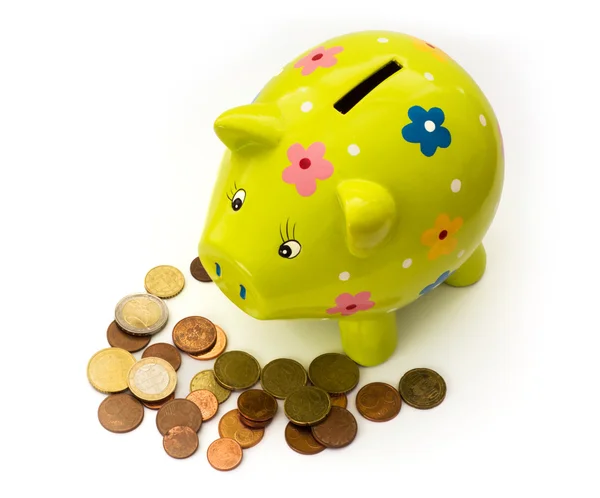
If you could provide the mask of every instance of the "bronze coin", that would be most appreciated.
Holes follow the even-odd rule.
[[[355,418],[352,413],[341,407],[333,406],[324,421],[311,427],[312,433],[316,440],[328,448],[340,448],[348,445],[355,439],[357,432],[357,423]]]
[[[140,350],[147,346],[151,339],[151,336],[134,336],[127,333],[120,329],[115,320],[109,326],[107,330],[107,340],[110,346],[120,348],[132,353]]]
[[[175,392],[174,392],[166,398],[165,399],[153,402],[147,402],[143,400],[140,400],[144,406],[145,406],[150,409],[157,410],[159,410],[163,405],[172,400],[175,398]]]
[[[347,406],[347,401],[348,403],[347,397],[344,393],[340,395],[330,395],[331,403],[332,406],[338,406],[342,408],[346,408]]]
[[[234,469],[241,463],[242,457],[242,449],[239,443],[233,439],[229,438],[220,438],[212,442],[207,451],[207,457],[211,466],[217,470],[226,471]]]
[[[225,438],[233,438],[239,443],[242,448],[246,449],[254,446],[260,442],[264,435],[264,429],[260,428],[250,428],[242,423],[237,409],[233,409],[225,414],[219,421],[218,430],[220,437]]]
[[[173,343],[181,350],[187,353],[199,354],[206,352],[212,348],[216,344],[217,331],[215,325],[209,320],[203,317],[197,316],[189,316],[179,321],[175,326],[172,333]]]
[[[391,420],[397,416],[401,408],[401,398],[399,393],[395,388],[388,384],[380,382],[375,382],[365,385],[358,393],[356,399],[356,406],[359,413],[364,417],[369,420],[377,422],[383,422]]]
[[[177,426],[170,429],[163,437],[163,446],[167,454],[174,458],[183,459],[188,457],[195,453],[198,448],[199,443],[197,433],[189,427],[185,426]]]
[[[198,360],[208,360],[215,359],[225,351],[227,343],[227,337],[223,329],[219,326],[215,324],[217,332],[217,338],[214,346],[206,352],[199,354],[195,354],[187,353],[192,358]]]
[[[265,422],[271,420],[277,412],[278,408],[278,404],[276,399],[265,391],[258,389],[250,389],[240,394],[237,401],[238,410],[243,417],[255,422]]]
[[[160,408],[157,414],[156,421],[157,427],[159,431],[163,436],[172,428],[178,426],[188,426],[196,432],[199,430],[202,423],[202,417],[201,412],[197,405],[191,401],[186,399],[177,398],[168,402]]]
[[[157,357],[163,359],[168,362],[173,366],[174,370],[177,371],[181,364],[181,356],[178,350],[173,345],[166,343],[156,343],[147,348],[142,354],[142,358],[151,357]]]
[[[253,429],[262,429],[264,428],[271,423],[271,420],[269,420],[261,422],[254,421],[245,417],[238,411],[238,415],[241,422],[246,426]]]
[[[200,260],[198,256],[190,263],[190,272],[195,279],[202,282],[212,282],[212,278],[208,275]]]
[[[120,393],[110,395],[102,401],[98,409],[98,417],[101,424],[106,430],[116,433],[124,433],[132,431],[140,425],[143,419],[144,413],[143,407],[137,399],[129,394]]]
[[[213,418],[218,409],[219,403],[215,395],[211,391],[204,389],[199,389],[192,392],[185,398],[195,403],[201,411],[203,422]]]
[[[415,368],[405,373],[401,379],[399,385],[399,392],[403,400],[409,405],[418,409],[430,409],[435,407],[442,403],[446,395],[446,384],[443,378],[436,372],[427,368]]]
[[[285,429],[285,439],[289,447],[293,450],[304,455],[313,455],[325,450],[325,446],[318,442],[313,435],[310,427],[298,426],[289,421]]]

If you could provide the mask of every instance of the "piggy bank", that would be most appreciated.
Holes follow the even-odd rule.
[[[198,248],[200,260],[215,284],[233,303],[255,319],[338,319],[343,351],[359,365],[372,366],[383,363],[394,352],[397,341],[396,310],[410,304],[440,285],[465,286],[478,282],[485,270],[486,257],[482,241],[495,215],[502,191],[504,163],[501,133],[493,109],[479,87],[464,69],[442,50],[414,36],[394,32],[365,31],[332,38],[297,56],[265,85],[253,102],[224,111],[216,120],[213,129],[225,148]]]

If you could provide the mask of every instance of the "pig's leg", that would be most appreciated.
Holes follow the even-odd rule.
[[[482,277],[485,271],[486,265],[486,251],[481,243],[467,260],[444,282],[447,284],[456,287],[462,287],[471,285],[479,281]]]
[[[366,316],[342,318],[339,322],[342,344],[345,353],[353,360],[363,366],[374,366],[385,362],[394,352],[397,343],[396,312],[388,313],[366,314]]]

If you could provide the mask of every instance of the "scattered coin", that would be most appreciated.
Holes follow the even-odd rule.
[[[200,354],[196,354],[186,353],[192,358],[198,360],[210,360],[216,358],[223,353],[226,347],[227,343],[227,337],[223,329],[219,326],[215,324],[217,332],[217,338],[214,346],[206,352]]]
[[[100,405],[98,411],[98,417],[101,424],[106,430],[116,433],[124,433],[132,431],[140,425],[143,419],[144,411],[140,402],[132,396],[124,393],[113,394],[104,399]]]
[[[228,399],[232,391],[224,388],[216,382],[213,370],[204,370],[195,375],[190,382],[190,392],[197,390],[204,389],[211,391],[216,397],[219,403],[222,403]]]
[[[325,450],[325,446],[317,441],[312,434],[312,431],[310,427],[297,426],[290,421],[285,428],[285,439],[289,447],[293,450],[304,455],[313,455]]]
[[[391,420],[397,416],[401,408],[401,399],[398,390],[388,384],[380,382],[373,382],[362,387],[358,393],[356,399],[356,406],[359,413],[368,420],[379,422],[383,422]]]
[[[242,421],[242,424],[250,428],[255,429],[263,429],[268,425],[271,423],[271,419],[270,419],[266,421],[262,421],[260,422],[254,421],[243,416],[238,409],[238,413],[241,423]]]
[[[332,407],[330,412],[322,422],[311,427],[312,433],[316,440],[328,448],[340,448],[348,445],[355,439],[357,432],[357,423],[353,414],[344,408],[338,407]]]
[[[99,391],[108,394],[121,392],[127,389],[127,374],[136,361],[132,354],[123,349],[114,347],[103,349],[94,354],[88,363],[87,370],[88,379],[91,385]]]
[[[173,297],[180,293],[184,287],[185,281],[184,275],[175,267],[168,265],[161,265],[150,270],[146,275],[144,284],[147,292],[164,299]]]
[[[128,377],[128,386],[134,396],[144,401],[151,402],[155,402],[163,400],[174,392],[177,384],[177,376],[175,371],[171,364],[162,358],[152,357],[148,357],[140,360],[131,367]]]
[[[117,321],[112,321],[107,330],[107,340],[110,346],[120,348],[132,353],[140,350],[147,346],[151,339],[151,336],[134,336],[127,333],[120,329],[116,322]]]
[[[218,409],[219,403],[214,393],[206,389],[199,389],[190,393],[189,395],[185,398],[195,403],[201,411],[203,421],[206,421],[214,417]]]
[[[157,427],[160,433],[164,436],[171,428],[178,426],[184,426],[189,427],[196,432],[200,429],[202,422],[202,416],[200,410],[196,404],[191,401],[186,399],[177,398],[170,401],[161,407],[157,414],[156,421]]]
[[[225,438],[231,438],[238,442],[242,448],[246,449],[254,446],[260,442],[264,435],[264,428],[251,428],[243,424],[240,419],[238,409],[233,409],[224,415],[219,422],[218,429],[220,437]]]
[[[330,395],[331,403],[332,406],[337,406],[342,408],[346,408],[347,406],[347,401],[348,403],[347,397],[344,393],[340,395]]]
[[[260,366],[256,359],[248,353],[241,351],[229,351],[219,356],[215,362],[214,367],[214,372],[215,378],[220,385],[231,390],[241,390],[249,388],[256,384],[260,376]]]
[[[154,410],[158,410],[165,404],[175,398],[175,392],[172,393],[172,394],[163,400],[162,400],[155,402],[149,402],[142,400],[140,400],[144,406],[145,406],[150,409]]]
[[[129,334],[145,336],[154,334],[162,330],[166,325],[168,318],[168,309],[163,300],[151,294],[132,294],[125,297],[118,302],[115,309],[115,320],[120,327]]]
[[[198,354],[208,351],[216,344],[217,332],[215,325],[209,320],[203,317],[197,316],[189,316],[179,321],[175,326],[173,330],[172,336],[175,346],[184,352]]]
[[[212,280],[208,274],[200,261],[199,257],[196,257],[191,263],[190,268],[190,272],[195,279],[202,282],[212,282]]]
[[[181,459],[186,458],[195,453],[198,448],[199,443],[197,433],[189,427],[185,426],[177,426],[170,429],[163,437],[163,446],[167,454],[174,458]]]
[[[156,343],[147,348],[142,354],[142,358],[153,357],[157,357],[165,360],[171,364],[175,371],[177,371],[181,364],[181,356],[178,350],[173,345],[166,343]]]
[[[406,372],[400,381],[399,386],[399,392],[403,400],[409,405],[418,409],[430,409],[435,407],[442,403],[445,398],[446,392],[446,384],[443,378],[436,372],[427,368],[417,368]]]
[[[326,353],[315,358],[310,364],[308,374],[312,383],[316,386],[331,394],[341,394],[349,392],[358,384],[359,378],[359,372],[358,365],[347,356],[339,353]]]
[[[302,386],[289,394],[284,403],[284,411],[288,419],[297,425],[305,426],[306,425],[313,425],[325,419],[331,408],[331,403],[329,395],[323,390],[317,387],[311,386]]]
[[[278,411],[278,404],[276,399],[265,391],[258,389],[250,389],[240,394],[237,401],[238,410],[242,416],[254,422],[266,422],[272,419]]]
[[[264,390],[273,396],[279,399],[284,399],[294,390],[307,384],[308,377],[305,369],[300,363],[294,360],[285,358],[280,358],[272,361],[263,367],[261,374],[261,384]]]
[[[217,470],[226,471],[234,469],[241,463],[242,457],[242,448],[238,442],[230,438],[220,438],[212,442],[207,451],[207,457],[211,466]]]

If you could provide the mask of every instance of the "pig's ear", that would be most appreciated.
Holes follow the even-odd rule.
[[[232,151],[237,151],[251,147],[271,148],[277,145],[283,134],[283,120],[278,107],[272,104],[251,104],[234,108],[226,111],[217,118],[214,124],[214,130],[221,141]]]
[[[379,184],[371,181],[356,179],[342,181],[337,188],[338,197],[345,215],[347,244],[351,253],[359,257],[366,257],[374,249],[384,244],[390,234],[396,218],[396,206],[393,198],[388,190]]]

